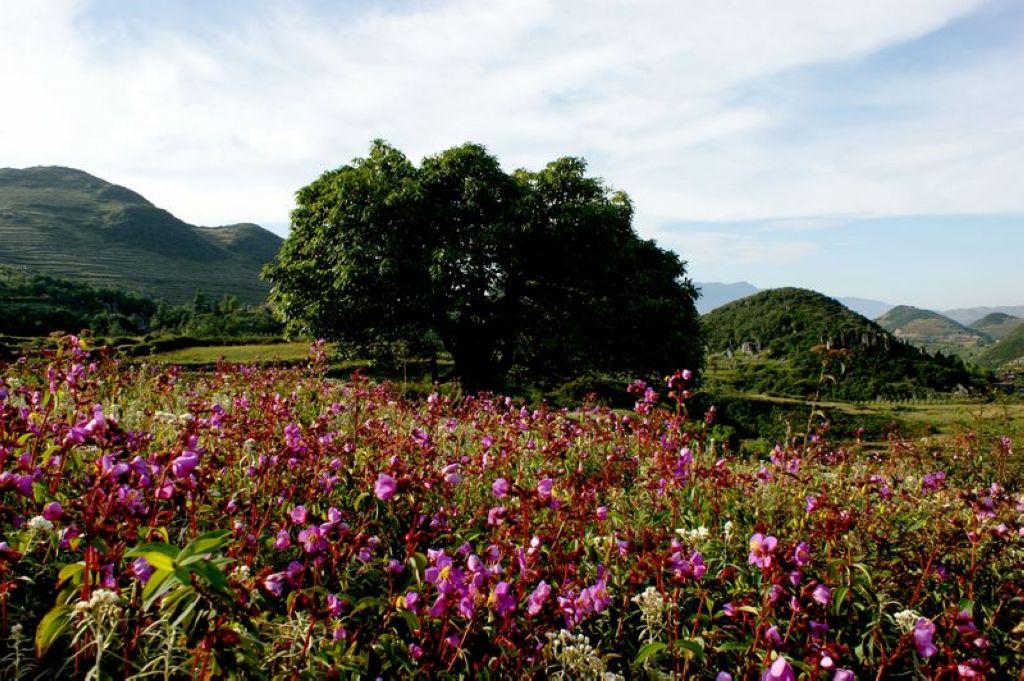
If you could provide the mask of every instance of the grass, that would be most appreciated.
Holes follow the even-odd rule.
[[[221,360],[236,363],[287,362],[306,360],[309,356],[309,342],[284,342],[273,344],[253,344],[232,346],[214,345],[190,347],[152,355],[150,359],[158,363],[186,365],[208,365]]]

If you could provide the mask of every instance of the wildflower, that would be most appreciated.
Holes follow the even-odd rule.
[[[545,499],[553,495],[553,481],[549,478],[545,478],[537,483],[537,492],[540,497]]]
[[[796,677],[792,667],[784,657],[778,656],[768,669],[764,671],[761,677],[761,681],[795,681]]]
[[[608,511],[607,507],[602,505],[596,509],[596,516],[599,521],[603,521],[607,519]]]
[[[292,522],[297,525],[302,525],[306,523],[308,518],[308,513],[306,508],[302,505],[298,505],[291,510],[290,515]]]
[[[391,476],[385,473],[380,473],[374,487],[374,493],[381,501],[389,501],[394,495],[397,488],[397,481]]]
[[[147,583],[154,570],[151,564],[144,557],[139,557],[132,561],[129,568],[133,576],[143,584]]]
[[[324,551],[329,547],[319,527],[315,526],[310,526],[300,532],[298,536],[298,540],[303,546],[304,550],[308,553],[318,553]]]
[[[808,545],[804,542],[801,541],[794,549],[792,559],[795,564],[800,567],[806,566],[810,560],[810,554]]]
[[[812,594],[812,599],[822,605],[827,605],[831,598],[831,590],[823,584],[819,583],[815,588]]]
[[[272,573],[263,579],[263,585],[266,590],[275,597],[280,597],[288,580],[284,573]]]
[[[278,549],[284,549],[290,547],[291,543],[289,532],[285,529],[281,529],[277,534],[272,546]]]
[[[855,681],[855,677],[852,671],[845,669],[837,669],[833,677],[832,681]]]
[[[536,587],[527,599],[527,612],[530,616],[534,616],[538,614],[542,608],[544,602],[549,596],[551,592],[551,588],[543,579]]]
[[[919,617],[914,625],[913,634],[914,644],[918,654],[925,658],[929,658],[939,652],[932,640],[936,629],[934,623],[923,617]]]
[[[31,518],[27,524],[29,529],[34,532],[43,532],[48,533],[52,531],[54,526],[53,523],[42,516],[36,516]]]
[[[919,617],[917,613],[909,609],[905,609],[892,616],[903,633],[907,633],[913,628],[915,623]]]
[[[766,569],[770,567],[772,562],[772,555],[776,549],[778,541],[774,536],[766,536],[756,532],[750,539],[749,544],[750,552],[748,556],[748,564],[754,565]]]
[[[488,599],[488,604],[492,606],[497,614],[502,617],[515,610],[516,604],[514,597],[509,593],[510,587],[509,582],[501,581],[493,589]]]
[[[54,501],[47,505],[42,512],[42,516],[47,520],[54,522],[59,521],[63,514],[63,508],[59,502]]]
[[[805,513],[809,514],[813,513],[820,505],[820,502],[818,498],[812,495],[806,497]]]
[[[492,491],[495,497],[499,498],[503,498],[508,495],[510,488],[509,482],[503,477],[498,477],[492,485]]]
[[[488,525],[494,526],[503,524],[505,515],[507,511],[506,507],[498,506],[490,509],[488,513],[488,517],[487,521]]]
[[[182,454],[173,460],[171,465],[173,474],[178,480],[188,476],[196,467],[198,463],[198,455],[193,451],[189,450],[185,450]]]

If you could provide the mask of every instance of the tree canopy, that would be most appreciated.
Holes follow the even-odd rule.
[[[274,262],[263,273],[273,285],[271,300],[292,331],[338,340],[369,356],[396,342],[423,352],[438,346],[451,354],[457,375],[469,389],[493,387],[510,378],[548,383],[589,371],[647,373],[701,365],[702,349],[694,288],[678,255],[639,237],[632,227],[633,208],[628,196],[587,175],[583,159],[562,157],[536,172],[520,170],[508,175],[482,145],[468,143],[426,158],[418,168],[393,146],[376,140],[367,157],[327,172],[298,192],[290,233]]]

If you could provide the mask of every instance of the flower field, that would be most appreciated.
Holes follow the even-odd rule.
[[[344,383],[328,380],[321,346],[304,369],[269,369],[226,364],[209,373],[123,366],[73,339],[0,370],[0,678],[348,678],[352,677],[829,679],[922,678],[1018,678],[1024,666],[1024,468],[1010,436],[970,433],[939,443],[891,439],[885,446],[830,442],[825,424],[754,459],[736,457],[708,436],[715,414],[686,414],[692,376],[683,371],[656,385],[632,384],[637,406],[629,413],[586,404],[574,410],[533,408],[503,397],[405,399],[392,387],[356,378]]]

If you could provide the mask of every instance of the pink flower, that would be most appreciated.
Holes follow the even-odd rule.
[[[499,477],[494,482],[492,486],[493,495],[499,498],[503,498],[508,495],[510,488],[509,482],[504,477]]]
[[[550,478],[546,478],[539,481],[537,485],[537,493],[542,498],[547,498],[551,496],[553,488],[553,482]]]
[[[300,505],[295,507],[290,511],[290,516],[293,523],[297,525],[301,525],[306,523],[308,518],[308,513],[304,506]]]
[[[919,617],[914,626],[913,633],[914,643],[917,651],[923,658],[929,658],[939,652],[932,640],[936,630],[934,623],[925,618]]]
[[[281,549],[288,548],[291,544],[290,536],[288,530],[283,529],[278,532],[273,543],[274,548]]]
[[[388,501],[393,497],[397,489],[397,481],[391,476],[385,473],[380,473],[374,487],[374,493],[381,501]]]
[[[831,590],[823,584],[819,583],[813,591],[812,596],[813,600],[823,605],[827,605],[831,598]]]
[[[768,669],[764,671],[761,677],[761,681],[795,681],[796,677],[792,667],[785,658],[780,656],[772,664]]]
[[[551,592],[551,588],[545,581],[541,581],[527,599],[527,611],[530,616],[536,616],[540,611],[544,602],[549,596]]]
[[[774,536],[766,536],[756,532],[750,539],[749,544],[750,552],[748,556],[748,564],[755,565],[765,569],[770,567],[772,562],[772,555],[776,549],[778,541]]]
[[[63,508],[59,502],[54,501],[47,505],[42,512],[42,516],[46,519],[53,522],[59,521],[63,514]]]

